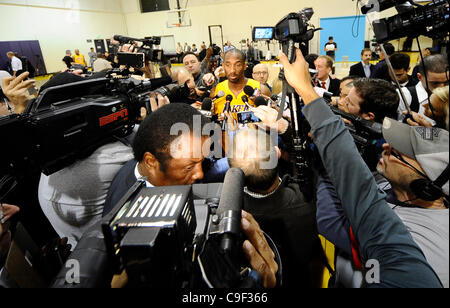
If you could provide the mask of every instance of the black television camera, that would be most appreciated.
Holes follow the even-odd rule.
[[[163,57],[164,55],[163,50],[154,48],[155,45],[158,46],[161,44],[161,37],[147,37],[144,39],[140,39],[122,36],[120,35],[115,35],[114,40],[118,41],[121,45],[128,44],[134,45],[139,41],[142,45],[134,50],[136,59],[141,54],[143,55],[144,61],[157,62],[163,62]],[[123,57],[125,62],[121,63],[119,62],[120,65],[127,65],[131,66],[138,67],[134,64],[140,60],[138,59],[135,60]],[[121,57],[121,53],[118,53],[119,61]],[[128,54],[128,58],[129,57],[134,54]]]
[[[223,184],[201,184],[189,186],[179,186],[147,188],[144,180],[137,182],[102,221],[102,227],[105,240],[107,253],[116,273],[121,273],[125,268],[128,276],[128,287],[174,287],[178,288],[219,287],[256,287],[258,282],[242,254],[241,215],[245,177],[241,169],[230,169],[227,173]],[[269,238],[272,248],[277,250]],[[280,262],[278,254],[276,260]]]
[[[382,43],[392,40],[404,37],[416,37],[423,35],[433,38],[445,37],[449,30],[448,30],[450,11],[448,0],[436,0],[424,5],[417,4],[415,1],[407,0],[370,0],[368,4],[362,7],[361,12],[365,14],[372,12],[380,12],[395,6],[399,14],[391,17],[373,21],[373,26],[377,42]]]
[[[168,77],[144,81],[137,80],[130,77],[128,71],[112,70],[105,78],[89,79],[78,82],[47,88],[35,99],[29,102],[24,113],[19,115],[15,114],[0,118],[0,129],[3,133],[3,146],[5,150],[0,152],[0,200],[26,175],[41,171],[48,176],[70,165],[79,159],[86,157],[99,147],[113,141],[130,134],[141,115],[140,109],[149,105],[149,92],[171,83],[172,79]],[[113,73],[120,74],[113,77]]]
[[[352,136],[361,156],[366,163],[370,170],[375,171],[378,163],[379,157],[376,150],[377,148],[377,141],[383,138],[382,129],[382,124],[366,120],[362,118],[345,112],[336,107],[330,105],[330,108],[334,114],[341,116],[342,118],[350,121],[352,125],[346,123],[345,125]]]

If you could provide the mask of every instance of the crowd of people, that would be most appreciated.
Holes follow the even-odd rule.
[[[245,177],[243,208],[241,227],[246,238],[241,248],[265,288],[279,286],[277,272],[282,268],[282,287],[317,287],[317,262],[327,267],[320,244],[319,234],[335,245],[337,259],[351,263],[350,270],[343,270],[336,264],[330,265],[337,273],[329,286],[386,287],[449,287],[449,176],[448,172],[449,156],[449,97],[448,60],[440,54],[428,54],[418,66],[416,75],[411,75],[410,56],[396,51],[390,43],[385,46],[393,71],[389,69],[384,58],[376,65],[371,65],[372,51],[368,49],[361,50],[361,62],[351,67],[349,76],[339,80],[333,76],[334,56],[337,46],[331,37],[325,55],[304,55],[298,49],[295,63],[290,63],[284,54],[279,55],[286,81],[301,98],[301,111],[311,128],[307,137],[314,155],[312,170],[314,186],[313,197],[309,198],[295,173],[298,144],[293,144],[297,118],[292,116],[289,103],[282,117],[278,118],[282,95],[279,80],[269,86],[269,68],[266,64],[248,62],[247,54],[228,43],[220,53],[202,43],[200,47],[178,43],[177,52],[182,67],[172,70],[173,83],[189,88],[188,95],[171,99],[158,91],[150,93],[150,103],[138,127],[127,142],[118,141],[102,145],[89,156],[49,176],[41,174],[37,190],[41,209],[60,238],[66,238],[74,250],[83,235],[97,225],[103,216],[108,215],[138,179],[145,179],[147,187],[186,185],[223,182],[227,171],[232,168],[241,168]],[[28,75],[17,69],[16,74],[2,79],[2,90],[17,114],[23,111],[28,102],[26,90],[34,84],[25,80]],[[382,135],[371,140],[370,160],[355,145],[356,136],[352,133],[361,124],[335,114],[332,107],[355,117],[355,121],[364,120],[382,126]],[[96,73],[114,68],[114,58],[90,51],[90,65]],[[2,206],[0,233],[3,239],[9,232],[5,223],[25,205],[12,205],[5,202]],[[219,140],[192,133],[196,124],[202,127],[215,121],[221,132]],[[74,56],[69,49],[63,60],[68,68],[87,67],[86,58],[76,50]],[[171,128],[180,123],[189,128],[189,133],[178,136],[171,135]],[[252,112],[259,122],[247,124],[239,121],[242,112]],[[366,273],[375,259],[378,271],[373,280],[354,273]],[[205,149],[210,141],[214,143],[214,154],[195,151],[191,146]],[[282,261],[276,259],[267,239],[273,239]],[[47,87],[59,84],[55,78]],[[0,253],[5,253],[7,247],[2,244]],[[395,78],[403,88],[397,90]],[[311,68],[317,72],[311,76]]]

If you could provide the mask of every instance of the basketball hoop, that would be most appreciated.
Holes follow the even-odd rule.
[[[191,21],[190,17],[189,10],[183,9],[185,10],[172,10],[167,12],[167,27],[170,28],[190,27],[191,25]]]

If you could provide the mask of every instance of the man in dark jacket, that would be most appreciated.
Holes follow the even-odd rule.
[[[372,51],[369,49],[363,49],[361,53],[361,62],[358,63],[350,67],[350,71],[349,75],[352,76],[358,76],[362,78],[370,78],[375,68],[375,66],[370,63],[370,62],[372,58]]]
[[[266,233],[273,239],[280,253],[283,266],[283,287],[312,287],[310,267],[313,256],[314,246],[317,242],[317,236],[315,218],[315,204],[306,201],[298,185],[287,175],[281,179],[278,172],[278,166],[277,151],[266,131],[250,129],[240,131],[233,139],[233,152],[229,154],[230,168],[240,168],[244,171],[246,178],[246,186],[244,190],[244,210],[252,214]]]

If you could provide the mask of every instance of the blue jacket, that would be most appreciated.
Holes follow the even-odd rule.
[[[424,254],[415,242],[400,218],[391,210],[386,200],[386,194],[378,188],[372,174],[359,154],[352,137],[339,116],[334,115],[323,99],[318,99],[305,107],[303,111],[311,126],[311,131],[324,165],[342,203],[344,212],[360,246],[360,251],[363,262],[370,260],[377,260],[380,266],[380,283],[367,285],[371,287],[439,288],[443,286],[438,277],[426,260]]]

